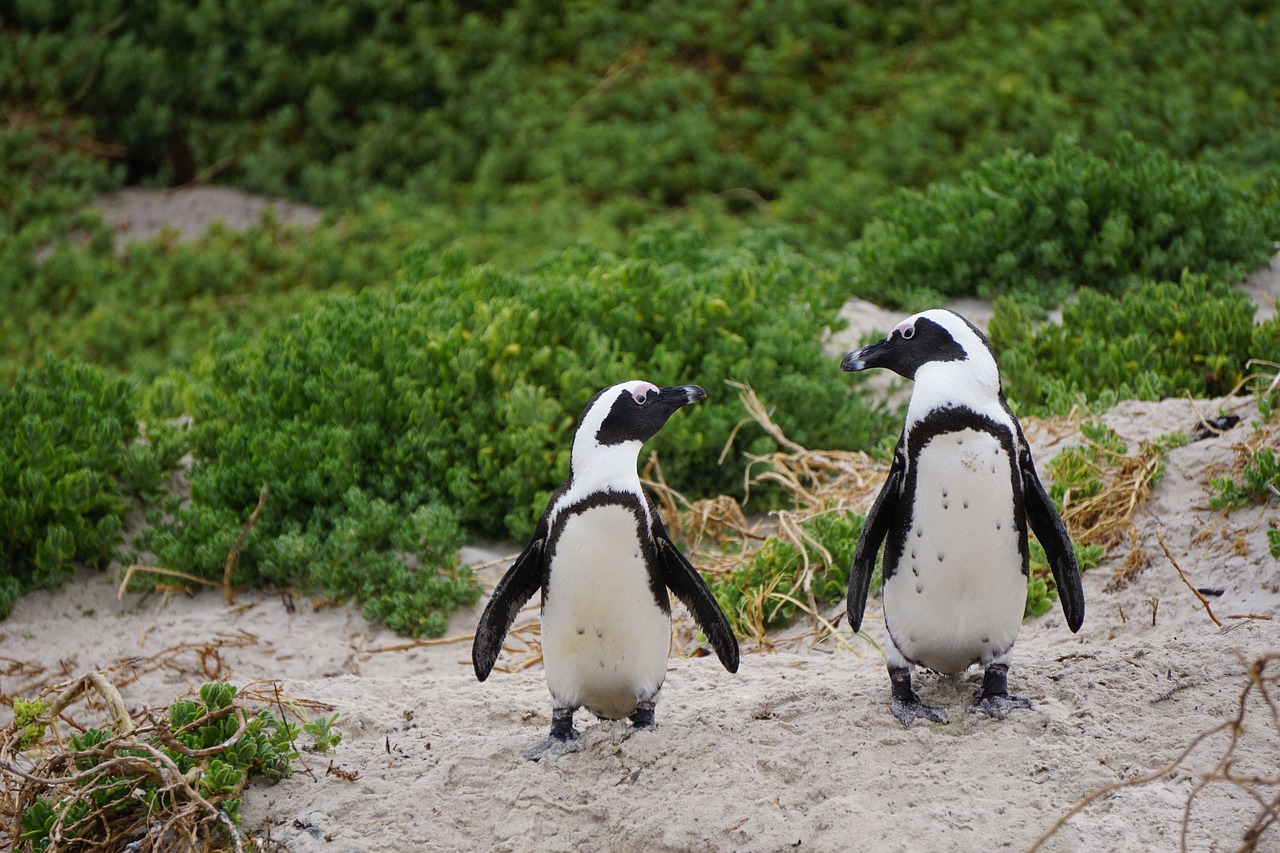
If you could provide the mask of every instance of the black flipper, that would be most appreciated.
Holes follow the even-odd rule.
[[[726,670],[736,672],[739,665],[739,647],[731,626],[705,581],[671,539],[655,512],[653,530],[657,553],[665,585],[688,609],[714,649]]]
[[[499,654],[506,635],[520,610],[543,585],[545,574],[543,549],[547,538],[545,519],[540,521],[532,539],[513,563],[496,587],[477,625],[472,652],[473,667],[478,680],[482,682],[486,680]]]
[[[1077,632],[1082,625],[1085,608],[1081,577],[1069,534],[1037,475],[1027,442],[1019,428],[1018,433],[1019,444],[1018,459],[1023,483],[1024,501],[1028,523],[1044,550],[1056,585],[1058,594],[1067,623],[1072,632]]]
[[[905,467],[903,446],[901,437],[885,482],[865,520],[854,555],[848,582],[847,611],[849,625],[855,633],[860,630],[877,555],[889,530],[892,520],[898,515],[897,504],[900,498]]]

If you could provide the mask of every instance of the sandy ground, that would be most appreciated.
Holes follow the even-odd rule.
[[[388,652],[404,640],[363,621],[352,608],[319,606],[303,596],[240,593],[233,608],[216,591],[187,596],[130,595],[119,601],[110,575],[88,575],[58,592],[26,595],[0,627],[5,661],[40,662],[45,672],[7,670],[0,688],[12,695],[24,686],[132,659],[142,676],[122,689],[130,706],[163,705],[211,675],[231,680],[281,679],[289,695],[326,702],[338,712],[344,741],[332,758],[354,781],[324,774],[329,758],[307,757],[313,773],[250,789],[244,823],[297,851],[528,850],[922,850],[1025,849],[1081,797],[1105,785],[1147,774],[1173,760],[1195,737],[1233,717],[1246,681],[1244,663],[1280,648],[1280,566],[1266,551],[1265,529],[1280,524],[1277,504],[1218,514],[1207,509],[1207,480],[1231,464],[1249,429],[1247,422],[1230,433],[1171,451],[1165,478],[1136,518],[1142,569],[1122,590],[1113,580],[1131,550],[1123,545],[1084,577],[1088,611],[1082,632],[1070,635],[1057,610],[1026,624],[1016,651],[1010,689],[1033,698],[1035,707],[1000,722],[963,712],[981,677],[917,677],[921,696],[950,710],[952,723],[904,728],[888,713],[888,680],[876,648],[856,637],[811,648],[796,642],[770,652],[747,649],[739,674],[729,675],[711,658],[674,656],[658,707],[658,730],[624,738],[624,726],[578,715],[586,749],[551,762],[527,763],[520,753],[546,734],[550,710],[540,666],[475,682],[465,641]],[[1228,736],[1208,737],[1179,769],[1149,784],[1113,793],[1072,818],[1045,850],[1176,849],[1184,805],[1193,787],[1225,754]],[[1260,806],[1237,786],[1215,782],[1199,793],[1189,820],[1190,850],[1235,850]],[[1122,405],[1104,419],[1132,442],[1187,428],[1230,400]],[[1233,769],[1242,774],[1274,775],[1280,764],[1280,740],[1262,703],[1252,699]],[[1215,625],[1158,546],[1159,529],[1193,585],[1211,590]],[[1042,461],[1075,438],[1031,429]],[[469,635],[479,609],[456,615],[450,632]],[[515,547],[503,545],[466,553],[472,562]],[[879,602],[870,603],[869,632],[880,637]],[[1278,849],[1280,830],[1272,828],[1259,849]],[[504,569],[498,564],[479,573],[490,586]]]
[[[657,708],[658,730],[624,738],[624,726],[579,714],[585,749],[553,761],[527,762],[520,753],[546,734],[551,710],[540,666],[494,674],[481,685],[469,670],[469,642],[480,608],[455,615],[448,632],[468,639],[405,649],[403,639],[365,621],[349,606],[331,607],[294,594],[239,593],[230,608],[220,594],[116,596],[116,574],[87,574],[58,592],[24,596],[0,627],[0,692],[10,695],[127,660],[138,677],[121,689],[130,707],[161,706],[212,676],[239,683],[278,678],[288,694],[332,705],[344,740],[332,757],[307,756],[312,772],[248,791],[243,825],[294,851],[542,850],[1026,850],[1085,794],[1164,768],[1198,737],[1237,715],[1249,660],[1280,651],[1280,562],[1268,555],[1265,531],[1280,524],[1278,501],[1225,514],[1208,510],[1209,479],[1233,464],[1257,411],[1245,402],[1235,431],[1170,451],[1165,477],[1135,518],[1136,572],[1125,585],[1115,581],[1132,549],[1122,544],[1084,578],[1088,612],[1081,633],[1072,636],[1056,609],[1024,626],[1010,675],[1010,689],[1034,699],[1035,707],[1001,722],[964,713],[981,677],[917,676],[923,700],[948,707],[952,723],[903,728],[888,711],[888,678],[877,648],[859,638],[781,644],[771,652],[747,648],[738,674],[727,674],[712,657],[686,657],[679,642]],[[1179,767],[1149,783],[1109,793],[1071,818],[1042,848],[1057,851],[1176,850],[1187,798],[1227,752],[1228,734],[1206,737]],[[1190,850],[1236,850],[1261,806],[1244,787],[1212,781],[1195,798],[1186,834]],[[1202,417],[1241,401],[1176,401],[1122,405],[1102,418],[1131,443],[1190,428]],[[1254,692],[1234,754],[1236,774],[1274,777],[1280,767],[1280,733]],[[1079,436],[1031,427],[1029,431],[1040,466]],[[1156,542],[1158,529],[1192,585],[1207,590],[1216,625]],[[466,550],[473,564],[515,551],[515,542]],[[868,605],[867,631],[881,639],[880,604]],[[1270,828],[1257,849],[1280,850],[1280,828]],[[505,568],[498,563],[478,572],[490,588]],[[499,658],[499,668],[523,660],[518,649]],[[330,760],[354,780],[324,773]],[[1269,801],[1277,787],[1255,788]]]

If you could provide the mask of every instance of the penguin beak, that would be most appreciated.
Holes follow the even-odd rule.
[[[855,372],[878,367],[893,367],[890,363],[894,349],[893,342],[889,339],[884,339],[849,353],[845,355],[840,364],[841,370],[848,372]]]
[[[706,398],[707,394],[701,386],[693,385],[663,387],[659,391],[659,400],[675,408],[694,403]]]

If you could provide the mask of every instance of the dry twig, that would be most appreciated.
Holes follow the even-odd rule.
[[[1191,814],[1197,796],[1209,785],[1219,783],[1233,784],[1260,805],[1241,837],[1240,853],[1253,853],[1265,832],[1280,820],[1280,775],[1265,776],[1240,774],[1233,770],[1242,741],[1248,733],[1246,725],[1250,696],[1255,694],[1269,711],[1271,727],[1276,736],[1280,736],[1280,713],[1268,687],[1265,670],[1268,665],[1280,660],[1280,651],[1263,655],[1244,665],[1247,681],[1240,693],[1234,717],[1197,735],[1174,759],[1153,772],[1106,785],[1089,793],[1056,820],[1029,848],[1028,853],[1035,853],[1073,817],[1098,800],[1122,789],[1140,786],[1159,780],[1178,770],[1199,746],[1218,734],[1229,733],[1229,739],[1224,751],[1212,770],[1202,774],[1189,793],[1182,812],[1180,836],[1180,851],[1187,851]],[[1221,829],[1215,829],[1215,836],[1221,837]]]

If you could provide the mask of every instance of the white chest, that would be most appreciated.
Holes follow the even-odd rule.
[[[886,625],[896,645],[908,659],[941,672],[958,673],[974,662],[987,662],[1008,650],[1018,634],[1025,605],[1026,584],[1014,511],[1011,460],[994,436],[985,432],[967,429],[939,435],[923,447],[917,459],[916,489],[903,551],[884,592]]]
[[[652,698],[664,680],[670,644],[670,616],[659,608],[652,593],[635,514],[623,505],[607,504],[585,510],[566,524],[553,550],[542,622],[542,644],[548,687],[557,705],[584,706],[601,716],[616,718],[631,714],[637,701]]]

